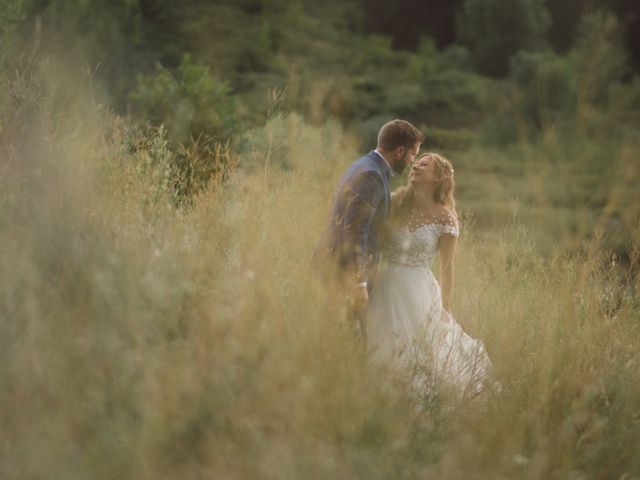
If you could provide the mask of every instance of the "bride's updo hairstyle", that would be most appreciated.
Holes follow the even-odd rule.
[[[454,191],[455,187],[454,176],[454,170],[449,160],[442,156],[436,153],[429,152],[422,155],[416,160],[416,162],[425,157],[431,157],[434,162],[434,172],[436,179],[436,185],[433,193],[435,202],[450,207],[455,213],[455,206]],[[391,195],[391,201],[392,215],[395,220],[402,221],[406,219],[410,212],[413,203],[414,195],[413,187],[409,185],[398,188]]]

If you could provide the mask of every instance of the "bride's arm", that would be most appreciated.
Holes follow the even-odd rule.
[[[445,234],[439,238],[440,260],[440,269],[439,267],[443,307],[446,311],[451,312],[451,308],[453,296],[454,278],[454,261],[457,238],[455,235]]]

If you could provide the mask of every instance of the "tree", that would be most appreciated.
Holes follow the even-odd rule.
[[[3,0],[0,4],[0,59],[5,57],[3,50],[7,41],[8,37],[16,23],[22,18],[23,0]]]
[[[164,124],[170,136],[180,143],[188,143],[191,138],[197,138],[204,135],[207,139],[223,143],[230,139],[239,127],[236,102],[227,83],[215,77],[208,66],[192,62],[189,55],[185,55],[177,69],[169,70],[158,63],[155,73],[147,75],[139,74],[136,88],[129,94],[135,116],[143,122],[148,120],[154,125]]]
[[[572,47],[580,20],[583,14],[589,7],[590,0],[547,0],[547,7],[549,11],[551,19],[551,25],[549,35],[550,41],[555,50],[561,52],[567,51]]]
[[[391,2],[387,0],[361,0],[364,20],[364,28],[367,33],[391,36],[394,48],[414,50],[418,48],[422,37],[429,37],[435,41],[438,48],[444,48],[455,42],[455,13],[462,0],[422,0],[418,2],[414,0],[398,0]]]
[[[513,0],[506,2],[502,0],[465,0],[458,16],[458,37],[463,44],[469,48],[476,67],[480,72],[490,75],[499,76],[505,75],[508,71],[510,58],[515,53],[521,50],[535,50],[545,46],[546,42],[546,35],[550,25],[549,14],[542,0]]]
[[[619,18],[624,27],[626,44],[630,50],[635,63],[636,69],[640,69],[640,3],[636,0],[609,0],[603,2],[605,7],[609,7]]]

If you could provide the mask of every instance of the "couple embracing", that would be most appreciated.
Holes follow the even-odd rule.
[[[338,184],[329,223],[314,254],[315,265],[338,282],[340,290],[348,300],[351,316],[359,322],[361,337],[371,361],[381,362],[410,375],[413,386],[431,391],[441,386],[450,386],[464,394],[483,391],[491,365],[482,342],[469,336],[450,315],[454,280],[454,259],[459,228],[454,199],[454,169],[449,161],[436,153],[418,154],[424,135],[409,122],[396,119],[384,125],[379,132],[377,148],[351,165]],[[409,184],[390,192],[390,179],[401,174],[410,165]],[[439,284],[432,272],[431,265],[436,256],[440,257]]]

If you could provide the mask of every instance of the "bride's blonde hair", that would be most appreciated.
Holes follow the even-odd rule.
[[[431,157],[434,161],[434,172],[436,180],[436,184],[433,196],[435,202],[447,206],[455,213],[455,202],[454,193],[455,187],[454,174],[454,170],[450,161],[437,153],[429,152],[420,156],[416,161],[426,157]],[[403,186],[392,192],[391,197],[392,216],[399,220],[404,220],[409,213],[414,199],[414,189],[410,186]]]

